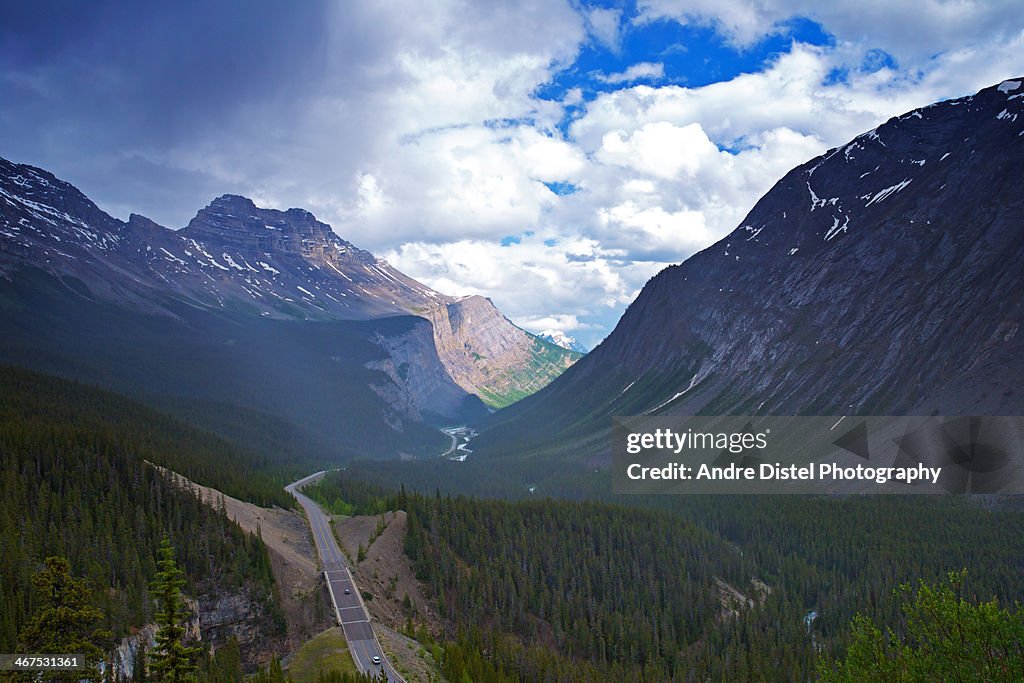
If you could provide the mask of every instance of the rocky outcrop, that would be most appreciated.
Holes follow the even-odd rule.
[[[251,669],[258,663],[266,663],[283,640],[273,619],[266,611],[265,602],[260,600],[248,590],[230,592],[212,591],[202,594],[199,599],[199,623],[203,642],[208,643],[215,649],[221,647],[233,639],[238,641],[242,654],[243,662],[247,669]]]
[[[115,647],[113,653],[113,677],[115,681],[131,681],[136,679],[138,665],[144,653],[155,645],[155,635],[157,628],[156,624],[151,623],[134,633],[122,639]]]
[[[156,645],[155,635],[159,627],[154,623],[149,623],[123,639],[116,645],[113,651],[112,673],[115,681],[130,681],[135,680],[137,673],[137,667],[146,653]],[[185,639],[190,642],[202,642],[202,632],[200,624],[201,615],[198,602],[185,596],[184,601],[191,615],[185,625],[186,632]]]
[[[368,362],[368,367],[384,372],[390,379],[398,394],[384,386],[374,385],[375,390],[410,419],[423,419],[444,423],[460,422],[483,414],[487,411],[477,397],[471,395],[461,386],[455,383],[439,357],[432,325],[424,321],[414,325],[404,333],[391,335],[377,334],[375,338],[387,354],[386,359]]]
[[[269,661],[273,653],[280,650],[283,642],[272,620],[266,613],[263,603],[245,589],[225,592],[214,590],[203,593],[198,599],[184,597],[191,616],[186,624],[186,640],[214,650],[224,646],[233,638],[239,642],[244,670],[252,671]],[[156,645],[157,624],[150,623],[123,639],[114,647],[113,670],[115,681],[134,681],[136,667],[142,655]]]
[[[579,358],[580,354],[567,350],[545,341],[517,327],[501,314],[489,299],[478,296],[469,296],[428,309],[419,314],[431,321],[438,355],[454,381],[493,407],[503,407],[542,388]]]

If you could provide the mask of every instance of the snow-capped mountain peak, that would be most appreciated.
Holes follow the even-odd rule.
[[[578,352],[585,355],[589,350],[573,337],[566,334],[563,331],[555,329],[548,329],[538,333],[537,336],[546,341],[565,349]]]

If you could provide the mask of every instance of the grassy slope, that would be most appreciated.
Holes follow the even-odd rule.
[[[358,673],[351,656],[342,630],[338,627],[332,627],[308,641],[293,656],[287,664],[286,672],[295,683],[315,683],[320,672],[335,670],[345,673]]]
[[[563,348],[527,333],[533,342],[530,361],[527,367],[517,372],[511,372],[497,380],[494,385],[506,387],[503,391],[481,389],[481,398],[489,407],[498,409],[506,407],[536,392],[551,382],[564,372],[567,367],[581,358],[583,354]]]

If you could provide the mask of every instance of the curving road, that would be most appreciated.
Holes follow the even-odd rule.
[[[347,562],[331,530],[327,517],[314,501],[298,490],[306,484],[316,480],[325,474],[321,471],[290,484],[284,488],[294,496],[306,512],[321,561],[337,623],[341,625],[356,667],[363,672],[379,674],[382,669],[391,683],[404,683],[404,679],[393,669],[384,654],[370,622],[370,617],[352,576]],[[379,657],[381,664],[374,664],[373,657]]]

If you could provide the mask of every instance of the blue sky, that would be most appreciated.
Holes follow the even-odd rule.
[[[748,46],[738,47],[727,43],[713,26],[686,24],[666,17],[639,24],[630,23],[637,18],[635,5],[630,13],[619,18],[620,25],[617,39],[611,44],[595,37],[583,45],[573,65],[555,74],[550,82],[538,88],[538,97],[559,100],[572,88],[579,88],[588,101],[595,93],[615,91],[625,84],[673,84],[691,87],[698,87],[730,79],[742,73],[760,70],[767,60],[788,50],[793,41],[814,45],[829,45],[834,40],[820,25],[808,19],[796,18],[787,21],[779,32],[765,37]],[[660,65],[661,75],[624,78],[629,69],[638,64]],[[607,81],[608,74],[623,74],[623,80]]]
[[[1024,72],[1024,16],[1017,2],[742,0],[647,0],[617,3],[448,0],[434,2],[272,2],[84,3],[64,2],[4,3],[0,15],[0,156],[45,167],[79,186],[103,208],[121,219],[133,211],[178,228],[214,197],[227,192],[248,195],[263,207],[307,207],[345,237],[445,293],[489,295],[514,322],[534,331],[559,329],[592,346],[607,334],[646,281],[665,266],[680,262],[737,226],[755,201],[788,169],[902,112],[940,99],[967,94]]]

